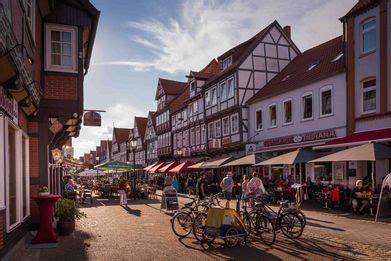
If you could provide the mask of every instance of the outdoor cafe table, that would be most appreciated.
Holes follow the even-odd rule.
[[[52,226],[53,212],[53,208],[57,200],[61,198],[61,196],[57,195],[39,196],[41,195],[33,195],[32,197],[38,205],[40,212],[40,222],[38,231],[36,237],[30,242],[33,244],[56,243],[57,243],[57,238],[55,234]]]

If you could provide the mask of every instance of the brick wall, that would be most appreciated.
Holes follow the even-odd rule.
[[[45,78],[45,90],[44,95],[46,99],[53,99],[72,100],[76,100],[78,99],[77,92],[77,77],[71,76],[50,75],[46,75]]]
[[[20,107],[19,106],[18,117],[18,124],[21,129],[25,132],[27,132],[28,128],[28,123],[26,115],[24,113]]]
[[[38,138],[32,137],[31,137],[29,139],[29,153],[30,159],[29,157],[30,169],[30,177],[33,178],[39,178],[39,154],[38,149],[39,143]]]

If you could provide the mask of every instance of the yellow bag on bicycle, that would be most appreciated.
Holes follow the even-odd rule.
[[[208,227],[220,228],[223,222],[224,213],[225,209],[218,207],[209,207],[208,212],[206,224],[207,228]]]

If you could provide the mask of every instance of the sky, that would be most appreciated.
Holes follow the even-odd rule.
[[[89,71],[84,81],[84,108],[104,110],[101,127],[82,127],[79,138],[73,140],[75,157],[81,156],[86,152],[94,150],[101,140],[112,139],[112,127],[132,128],[135,116],[147,117],[149,111],[156,110],[155,94],[158,78],[166,78],[181,81],[186,81],[185,77],[190,70],[199,71],[210,61],[236,45],[250,38],[276,19],[282,26],[291,25],[292,39],[301,51],[315,46],[342,34],[342,24],[338,19],[351,9],[357,0],[243,0],[90,0],[101,13]]]

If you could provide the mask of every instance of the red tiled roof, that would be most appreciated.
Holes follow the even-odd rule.
[[[291,62],[278,74],[249,100],[248,103],[252,103],[258,101],[298,88],[344,71],[344,61],[343,57],[334,62],[331,61],[343,52],[343,40],[342,35],[331,40],[310,49],[299,55]],[[308,70],[309,66],[316,64],[316,65],[313,69]]]
[[[373,7],[379,4],[380,0],[359,0],[353,8],[343,17],[339,20],[344,20],[349,17],[351,16],[360,14]]]
[[[387,141],[391,140],[391,128],[387,128],[389,129],[371,130],[373,131],[361,132],[355,133],[342,138],[336,139],[328,142],[323,146],[327,147],[329,146],[331,147],[341,145],[347,146],[352,145],[358,145],[366,142],[373,141]]]
[[[190,96],[190,88],[187,86],[185,90],[179,95],[170,102],[169,107],[171,113],[175,112],[186,106],[185,102]]]
[[[172,95],[176,95],[182,93],[187,83],[186,82],[182,82],[171,80],[160,78],[159,77],[159,81],[163,90],[165,94]]]
[[[142,117],[135,117],[135,123],[137,127],[139,134],[139,135],[141,138],[143,142],[144,140],[147,124],[148,118]]]
[[[193,74],[195,78],[205,79],[209,79],[211,77],[215,75],[221,71],[221,67],[220,65],[216,59],[214,59],[200,71],[198,72],[194,72],[193,70]]]
[[[127,141],[129,137],[129,135],[131,131],[131,129],[125,128],[114,128],[114,136],[115,134],[117,144],[119,144]]]

